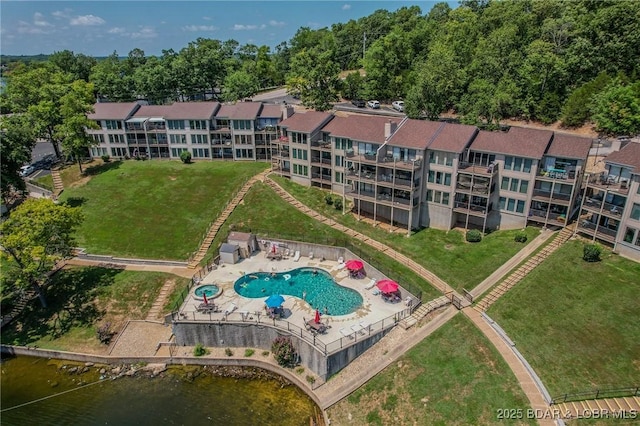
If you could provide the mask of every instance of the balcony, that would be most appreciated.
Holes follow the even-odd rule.
[[[530,209],[528,219],[530,221],[534,221],[543,223],[549,222],[556,221],[560,224],[564,224],[566,220],[566,213],[562,213],[550,211],[547,217],[547,210],[541,209]]]
[[[313,173],[312,171],[311,176],[312,180],[319,180],[324,181],[331,182],[332,179],[331,174],[329,174]]]
[[[484,196],[488,196],[490,192],[488,183],[476,183],[472,184],[470,180],[458,180],[456,187],[456,192],[466,193],[471,194]]]
[[[411,208],[411,200],[412,199],[398,196],[394,196],[389,193],[376,193],[372,191],[352,191],[349,194],[355,199],[359,199],[363,200],[370,201],[389,206],[398,207],[407,210]],[[415,204],[417,199],[417,198],[413,200]]]
[[[464,162],[460,162],[458,166],[458,171],[459,173],[479,175],[488,176],[492,176],[497,174],[499,168],[497,163],[492,164],[488,165],[481,165],[470,163]]]
[[[538,189],[534,189],[533,194],[533,198],[544,201],[552,200],[557,201],[568,204],[571,199],[571,194],[565,194],[554,192],[546,191]]]
[[[540,170],[540,173],[536,176],[536,180],[547,181],[555,181],[559,180],[564,181],[575,181],[576,175],[576,171],[572,170],[554,169],[553,168],[546,171],[544,170]]]
[[[331,158],[326,158],[312,157],[311,159],[311,163],[317,165],[331,165]]]
[[[311,147],[313,148],[317,148],[325,150],[331,150],[331,142],[319,140],[320,141],[312,141],[311,143]]]
[[[583,220],[579,222],[577,229],[578,231],[595,237],[600,239],[611,243],[615,243],[615,239],[617,234],[617,229],[612,229],[607,227],[601,226],[597,226],[592,222],[588,220]]]
[[[491,211],[492,204],[489,204],[489,206],[476,204],[470,204],[464,201],[454,201],[454,211],[461,213],[469,214],[474,216],[481,217],[485,217],[488,212]]]
[[[285,136],[282,136],[273,141],[273,143],[284,144],[289,144],[289,138]]]
[[[590,211],[594,212],[601,213],[606,216],[618,219],[622,217],[622,213],[624,209],[624,206],[620,206],[608,203],[601,200],[596,199],[592,198],[586,198],[583,204],[583,208]]]
[[[588,181],[588,185],[593,187],[612,192],[616,192],[622,195],[628,195],[629,191],[629,184],[628,180],[619,178],[619,177],[606,174],[607,173],[602,172],[602,173],[593,174],[589,176]]]

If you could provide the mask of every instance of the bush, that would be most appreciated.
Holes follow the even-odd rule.
[[[343,206],[342,200],[338,199],[334,201],[334,206],[336,210],[342,210]]]
[[[586,244],[583,249],[583,260],[590,262],[597,262],[601,260],[600,256],[602,252],[602,247],[597,244]]]
[[[266,357],[267,356],[271,353],[268,351],[263,351],[262,354],[262,356]]]
[[[244,356],[246,357],[250,357],[256,352],[252,349],[245,349],[245,352]]]
[[[295,366],[297,358],[297,355],[293,346],[291,339],[287,337],[283,336],[279,336],[274,340],[272,344],[271,351],[280,366],[285,367],[289,367],[291,368]]]
[[[316,380],[313,376],[307,375],[306,378],[307,382],[311,384],[314,384]]]
[[[299,368],[295,368],[297,369],[295,370],[297,374],[301,374],[305,371],[304,367],[297,367]]]
[[[101,158],[105,163],[110,161],[110,156],[108,155],[102,155]]]
[[[233,352],[230,348],[226,348],[225,350],[225,354],[230,357],[233,356]]]
[[[515,242],[524,243],[526,242],[528,237],[527,236],[526,232],[522,231],[518,231],[514,237],[514,240]]]
[[[97,332],[97,336],[100,342],[104,344],[109,344],[112,338],[115,333],[110,330],[111,323],[107,322],[99,327],[96,332]]]
[[[198,356],[197,357],[206,355],[206,354],[210,352],[200,343],[198,343],[195,347],[193,351],[194,356]]]
[[[332,196],[329,194],[328,193],[325,197],[325,201],[327,205],[332,205],[334,202]]]
[[[482,233],[478,230],[473,229],[466,232],[466,241],[471,242],[480,242],[482,239]]]
[[[190,152],[186,150],[180,153],[180,158],[183,163],[187,164],[191,162],[192,156]]]

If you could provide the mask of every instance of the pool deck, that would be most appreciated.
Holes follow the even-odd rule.
[[[291,257],[280,260],[267,259],[265,252],[257,252],[249,258],[241,259],[237,264],[223,264],[203,278],[200,284],[216,284],[222,291],[219,296],[209,300],[219,306],[221,312],[209,313],[198,313],[197,308],[203,301],[194,297],[193,288],[180,309],[180,315],[184,318],[200,320],[221,321],[225,319],[225,310],[233,303],[237,307],[227,318],[232,319],[232,315],[240,319],[242,314],[246,320],[254,320],[256,315],[265,317],[264,302],[267,296],[259,298],[245,298],[234,291],[234,284],[238,278],[258,272],[270,272],[283,273],[297,268],[308,267],[316,267],[327,271],[339,285],[356,290],[363,297],[363,305],[354,313],[338,316],[322,315],[322,323],[329,326],[326,333],[317,335],[316,339],[324,343],[328,343],[345,337],[341,330],[354,337],[372,330],[375,324],[381,329],[381,321],[407,309],[404,300],[398,303],[390,303],[383,301],[381,296],[372,294],[375,287],[365,290],[372,278],[355,279],[350,277],[347,269],[336,261],[319,259],[302,256],[296,261]],[[315,309],[298,297],[282,294],[285,300],[282,306],[286,313],[285,317],[276,321],[286,321],[300,328],[305,328],[305,320],[314,319]],[[370,325],[369,330],[362,330],[360,326],[361,321],[365,326]],[[408,295],[403,294],[403,299]]]

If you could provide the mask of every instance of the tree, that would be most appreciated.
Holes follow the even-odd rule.
[[[347,99],[360,99],[363,97],[363,93],[364,80],[359,71],[355,71],[348,74],[343,81],[342,88],[342,96]]]
[[[81,79],[88,82],[93,66],[95,66],[97,62],[94,58],[80,54],[74,54],[74,52],[67,50],[56,52],[49,56],[48,60],[60,70],[72,74],[74,80]]]
[[[131,101],[136,98],[135,94],[133,78],[132,74],[127,73],[127,69],[118,56],[117,52],[114,51],[109,57],[98,62],[93,68],[89,79],[94,85],[98,95],[107,99],[112,102],[118,102]]]
[[[0,232],[3,236],[2,243],[2,255],[13,261],[17,266],[11,279],[7,281],[20,288],[31,287],[38,295],[43,307],[47,306],[46,299],[41,287],[46,279],[46,275],[59,260],[70,257],[75,243],[73,236],[76,229],[82,222],[83,216],[79,208],[70,207],[65,205],[58,205],[46,198],[39,199],[29,199],[19,206],[10,214],[9,218],[0,225]]]
[[[632,85],[622,85],[618,78],[606,88],[594,97],[593,110],[593,117],[598,131],[608,135],[634,135],[640,133],[640,81]]]
[[[78,80],[71,84],[68,93],[63,96],[60,101],[60,112],[62,116],[62,122],[56,126],[55,131],[57,138],[61,140],[64,152],[69,156],[73,156],[76,160],[81,174],[83,172],[81,161],[82,157],[86,156],[89,147],[97,143],[91,136],[86,133],[86,128],[98,128],[98,126],[94,121],[87,118],[87,114],[93,111],[93,84]]]
[[[0,136],[0,151],[2,154],[2,161],[0,161],[0,181],[2,197],[6,204],[9,195],[13,190],[17,190],[21,191],[25,190],[25,182],[19,174],[21,166],[30,161],[32,151],[36,140],[34,131],[26,115],[21,114],[3,116],[0,120],[0,129],[2,129]]]
[[[340,70],[336,63],[332,61],[331,56],[332,52],[319,49],[313,49],[311,50],[304,50],[296,54],[293,59],[291,65],[291,69],[287,79],[287,87],[291,93],[300,95],[303,105],[321,111],[326,111],[332,107],[332,103],[338,100],[337,94],[340,83],[338,76]]]
[[[226,101],[235,101],[251,97],[257,93],[259,84],[255,75],[247,72],[243,70],[239,70],[227,76],[224,82],[223,95],[223,99]]]
[[[602,72],[593,80],[580,86],[570,94],[562,109],[562,125],[572,127],[580,126],[591,118],[591,106],[594,96],[601,91],[610,83],[611,79],[606,72]]]

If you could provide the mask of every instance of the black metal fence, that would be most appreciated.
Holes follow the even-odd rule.
[[[315,233],[307,233],[303,231],[289,234],[267,230],[238,226],[236,225],[232,231],[248,232],[257,235],[258,239],[273,240],[288,240],[327,246],[346,248],[359,258],[372,265],[379,271],[386,276],[401,284],[403,288],[415,296],[418,300],[422,301],[423,290],[423,286],[428,285],[420,276],[410,271],[406,272],[397,267],[393,268],[386,266],[381,261],[382,257],[387,257],[384,253],[378,252],[373,248],[363,243],[358,244],[358,242],[346,236],[337,238],[329,237]]]
[[[596,399],[613,398],[632,396],[640,396],[640,386],[635,387],[604,389],[597,389],[584,392],[560,395],[552,398],[551,405],[574,401],[579,401]]]

